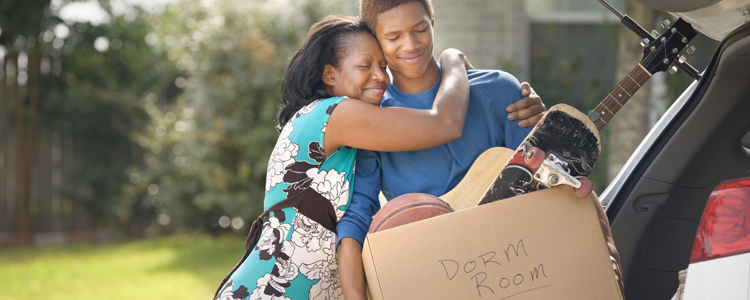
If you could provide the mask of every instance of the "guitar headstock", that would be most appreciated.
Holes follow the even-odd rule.
[[[657,72],[668,70],[671,64],[676,61],[681,62],[685,60],[678,55],[697,34],[692,25],[679,18],[662,34],[657,38],[652,37],[650,43],[643,49],[643,57],[640,64],[649,72],[654,75]]]

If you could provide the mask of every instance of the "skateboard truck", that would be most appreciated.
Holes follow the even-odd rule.
[[[582,185],[581,181],[570,175],[563,167],[563,165],[567,165],[567,163],[557,158],[556,154],[549,154],[537,171],[534,173],[534,179],[548,187],[558,186],[564,184],[572,186],[578,190]]]
[[[582,198],[588,197],[593,189],[593,185],[587,178],[583,177],[579,179],[570,175],[568,171],[564,168],[568,163],[560,159],[554,154],[550,153],[539,165],[539,158],[544,156],[543,152],[538,148],[534,148],[527,152],[526,161],[533,166],[539,166],[533,176],[536,181],[547,187],[552,187],[562,185],[569,185],[573,187],[576,195]]]

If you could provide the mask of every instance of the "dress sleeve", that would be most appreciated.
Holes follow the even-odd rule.
[[[358,149],[354,175],[353,192],[349,208],[337,224],[337,247],[343,237],[351,237],[363,244],[366,235],[372,221],[372,217],[380,208],[380,204],[378,196],[381,188],[381,169],[380,158],[377,152],[373,151]]]

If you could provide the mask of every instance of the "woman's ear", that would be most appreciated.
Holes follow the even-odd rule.
[[[322,75],[322,79],[325,84],[332,87],[335,85],[335,74],[336,69],[332,66],[329,64],[324,65],[324,70]]]

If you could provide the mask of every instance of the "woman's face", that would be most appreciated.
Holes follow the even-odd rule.
[[[337,69],[327,64],[323,76],[324,81],[328,86],[328,92],[334,96],[347,96],[354,99],[358,99],[379,106],[382,100],[383,95],[390,82],[389,76],[386,72],[386,62],[380,47],[377,41],[372,35],[365,33],[351,35],[346,42],[348,50],[344,58],[342,59]]]

